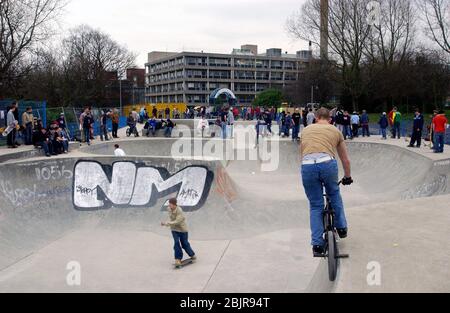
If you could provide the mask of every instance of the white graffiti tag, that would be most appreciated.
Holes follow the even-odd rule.
[[[129,162],[115,162],[112,167],[105,167],[96,162],[82,161],[76,164],[74,172],[73,201],[76,209],[83,210],[107,209],[112,206],[121,207],[135,207],[154,206],[159,199],[166,195],[177,193],[178,203],[187,211],[194,211],[199,209],[205,202],[209,192],[214,174],[204,167],[198,166],[188,167],[172,176],[164,169],[144,166]]]

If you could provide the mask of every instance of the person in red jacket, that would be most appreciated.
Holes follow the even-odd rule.
[[[448,125],[448,121],[443,111],[440,111],[438,115],[433,119],[434,144],[434,149],[435,153],[444,153],[445,140],[446,130]]]
[[[391,137],[394,137],[394,125],[397,109],[395,106],[389,113],[388,116],[389,126],[391,127],[391,131],[392,135]]]

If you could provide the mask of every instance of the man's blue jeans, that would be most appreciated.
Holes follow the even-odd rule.
[[[328,162],[312,165],[302,165],[302,178],[305,191],[310,203],[310,219],[312,235],[312,245],[322,246],[326,245],[323,236],[324,232],[323,217],[325,205],[324,194],[324,187],[331,201],[332,208],[335,210],[336,217],[335,222],[335,227],[339,229],[347,228],[347,224],[342,197],[341,198],[340,189],[338,183],[338,165],[336,160]]]
[[[351,128],[351,126],[349,125],[344,125],[344,129],[343,134],[345,139],[349,138],[351,139],[353,138],[353,134]]]
[[[222,131],[222,139],[225,139],[223,140],[227,139],[227,125],[226,123],[222,123],[221,125]]]
[[[437,131],[434,135],[434,148],[435,152],[439,153],[443,153],[444,152],[445,138],[445,133],[437,133]]]
[[[183,250],[185,250],[187,254],[191,257],[195,256],[195,252],[192,249],[188,240],[188,233],[184,233],[178,232],[173,231],[172,233],[174,241],[174,245],[175,257],[176,260],[183,260]]]
[[[165,131],[165,137],[166,137],[170,138],[172,135],[173,128],[169,127],[167,127]]]
[[[293,140],[297,140],[299,137],[300,129],[300,125],[294,125],[293,130],[292,138]]]
[[[85,140],[87,144],[90,144],[90,128],[83,128],[84,136],[85,136]]]
[[[387,129],[385,128],[381,128],[381,134],[383,139],[387,139]]]
[[[401,140],[401,124],[399,123],[395,123],[393,126],[393,138],[395,139],[397,136],[399,140],[400,138]]]

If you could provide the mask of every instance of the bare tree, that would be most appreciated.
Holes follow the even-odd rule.
[[[65,0],[0,0],[0,83],[8,83],[22,74],[23,64],[31,58],[31,54],[37,49],[38,45],[47,40],[53,34],[52,31],[54,24],[60,16],[64,7],[68,1]]]
[[[380,13],[379,24],[372,24],[372,29],[369,36],[366,50],[369,61],[376,62],[381,61],[384,67],[392,66],[396,62],[401,63],[411,51],[413,47],[415,36],[415,28],[416,16],[414,4],[409,0],[379,0],[380,6]]]
[[[450,0],[417,0],[418,5],[423,13],[424,19],[426,21],[427,27],[426,32],[430,39],[436,42],[445,52],[450,53],[450,41],[449,37],[450,33]]]
[[[344,91],[350,94],[352,99],[352,105],[354,110],[358,110],[358,100],[365,90],[364,82],[361,77],[361,64],[363,60],[367,39],[370,35],[370,28],[367,22],[368,11],[367,6],[370,0],[336,0],[329,3],[329,14],[328,27],[329,31],[328,38],[331,58],[336,59],[336,65],[341,69]],[[320,0],[307,0],[300,11],[289,18],[286,25],[287,31],[295,38],[310,41],[316,45],[320,45],[321,15],[321,11]]]
[[[84,25],[72,30],[70,36],[63,41],[63,47],[66,57],[63,65],[66,79],[72,83],[72,87],[70,93],[72,100],[80,102],[87,102],[92,101],[96,103],[100,103],[105,99],[107,90],[105,87],[113,81],[117,81],[117,77],[121,78],[126,69],[135,66],[136,55],[112,39],[109,35],[85,25]],[[111,73],[115,73],[113,78]]]

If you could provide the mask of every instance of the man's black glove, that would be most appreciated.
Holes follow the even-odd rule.
[[[354,182],[352,178],[350,177],[344,177],[342,181],[342,185],[347,186],[349,186],[353,184]]]

